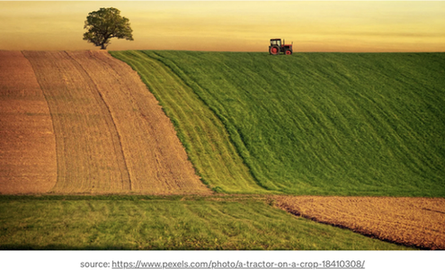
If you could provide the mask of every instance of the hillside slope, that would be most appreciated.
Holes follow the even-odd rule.
[[[242,159],[237,152],[236,147],[231,143],[229,135],[224,125],[205,103],[194,93],[192,89],[175,74],[164,65],[141,52],[131,51],[133,52],[111,52],[112,55],[126,62],[140,72],[143,81],[160,102],[165,112],[176,125],[179,136],[188,151],[188,154],[198,173],[202,178],[213,190],[234,193],[250,192],[259,193],[266,192],[255,181]]]
[[[124,63],[115,59],[105,52],[75,51],[70,52],[60,51],[23,51],[24,58],[33,74],[32,78],[15,78],[15,80],[33,80],[33,85],[12,90],[29,94],[34,91],[31,87],[37,87],[43,94],[45,99],[40,106],[49,110],[51,117],[49,124],[55,131],[51,133],[53,145],[46,143],[47,147],[52,146],[56,153],[52,157],[52,163],[57,166],[57,181],[52,183],[52,188],[43,190],[36,187],[30,192],[77,193],[91,193],[95,194],[112,193],[161,194],[209,194],[210,190],[201,182],[188,158],[184,149],[176,135],[173,125],[164,113],[156,100],[132,69]],[[25,135],[25,140],[41,139],[44,135],[36,134],[36,129]],[[2,172],[0,177],[5,177],[7,183],[13,185],[11,177]],[[30,104],[25,95],[21,100],[25,107]],[[22,115],[28,112],[17,111],[20,107],[14,106],[15,113]],[[11,160],[21,160],[20,156],[11,156]],[[41,164],[34,170],[43,170],[45,166]],[[27,164],[22,163],[20,169],[26,168]],[[7,192],[2,185],[0,192]],[[17,52],[5,52],[11,55]],[[19,190],[11,193],[23,193]],[[2,80],[0,86],[6,85]],[[38,181],[32,185],[38,186]],[[38,157],[39,153],[32,152]]]
[[[145,57],[133,52],[112,52],[113,56],[131,62],[143,79],[154,70],[147,62],[155,60],[171,73],[178,77],[217,117],[223,124],[240,156],[258,185],[267,190],[292,194],[371,195],[420,196],[445,196],[445,141],[443,135],[445,131],[445,54],[352,54],[318,53],[295,54],[291,57],[274,57],[264,53],[236,53],[157,51],[145,51]],[[169,90],[161,89],[155,93],[162,102]],[[235,187],[230,183],[231,188],[251,192],[250,188]],[[196,143],[186,136],[185,141],[192,146]],[[195,123],[194,129],[200,129],[200,123]],[[163,103],[164,108],[167,112],[171,109]],[[212,178],[205,178],[213,186]],[[204,168],[195,163],[199,170]]]

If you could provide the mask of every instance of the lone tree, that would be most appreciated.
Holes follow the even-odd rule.
[[[110,42],[110,39],[113,38],[124,39],[132,41],[133,39],[132,34],[132,30],[130,26],[129,19],[124,17],[120,17],[120,10],[112,7],[108,8],[101,8],[97,11],[92,12],[88,14],[87,19],[85,23],[84,29],[87,29],[83,36],[83,40],[86,40],[96,45],[97,46],[101,46],[101,49],[106,49]]]

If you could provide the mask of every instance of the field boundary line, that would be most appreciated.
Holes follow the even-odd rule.
[[[147,85],[147,91],[153,94],[160,104],[165,115],[169,118],[173,125],[177,134],[177,135],[185,149],[189,148],[189,143],[184,139],[185,135],[180,127],[181,124],[177,120],[178,114],[171,110],[167,110],[170,111],[171,116],[169,117],[165,107],[165,100],[170,98],[165,97],[165,99],[162,98],[154,91],[152,89],[156,88],[153,83],[142,77],[138,71],[138,75],[143,83]],[[207,180],[203,177],[202,173],[196,165],[192,163],[196,174],[198,175],[201,181],[209,190],[211,189]],[[163,66],[161,62],[155,60],[149,57],[145,54],[141,52],[134,52],[142,55],[139,56],[143,57],[149,61],[151,61],[151,65],[155,68],[155,66]],[[139,66],[138,68],[149,72],[147,68],[139,63],[137,63],[132,59],[123,54],[119,56],[123,58],[128,60],[127,61],[131,61],[131,65]],[[177,106],[178,113],[184,115],[186,114],[182,106]],[[200,136],[195,136],[199,139],[197,141],[202,148],[204,148],[204,145],[199,137]],[[211,170],[215,171],[215,167],[211,166]],[[171,117],[175,117],[173,122]],[[195,130],[191,131],[196,134]],[[126,61],[126,63],[130,65],[130,63]],[[133,66],[131,67],[137,72]],[[196,162],[200,162],[198,159]],[[181,82],[176,82],[179,84]],[[190,121],[187,122],[190,123]]]

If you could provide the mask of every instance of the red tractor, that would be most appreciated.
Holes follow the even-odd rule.
[[[293,43],[291,44],[285,44],[285,41],[281,42],[281,39],[270,39],[269,53],[272,55],[278,55],[282,52],[287,55],[292,55],[293,51]]]

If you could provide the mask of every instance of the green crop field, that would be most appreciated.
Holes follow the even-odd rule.
[[[445,53],[384,53],[380,54],[296,53],[291,56],[271,56],[266,53],[193,52],[185,51],[118,51],[110,53],[131,65],[157,97],[167,114],[173,121],[195,167],[206,183],[217,192],[260,193],[265,192],[294,194],[395,196],[420,196],[445,197],[445,109]],[[169,75],[159,77],[160,73]]]
[[[232,250],[244,249],[331,250],[392,250],[409,249],[405,247],[369,238],[350,231],[318,223],[302,218],[298,218],[282,210],[272,207],[263,199],[252,197],[168,197],[122,196],[84,196],[0,197],[0,249],[126,249],[152,249],[168,250],[172,249],[215,250],[219,249]]]

